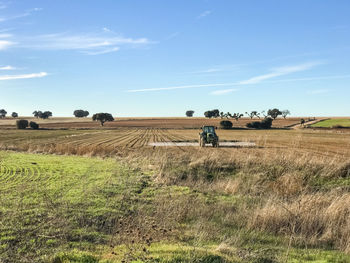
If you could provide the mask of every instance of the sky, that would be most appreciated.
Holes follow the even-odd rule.
[[[71,116],[75,109],[84,109],[91,113],[108,112],[118,117],[157,116],[184,116],[186,110],[195,110],[195,116],[203,116],[204,111],[217,108],[225,112],[261,111],[276,107],[282,110],[287,109],[295,116],[350,116],[350,0],[286,0],[179,0],[175,1],[155,0],[73,0],[0,0],[0,106],[10,113],[14,111],[23,116],[28,116],[35,110],[51,110],[54,116]]]

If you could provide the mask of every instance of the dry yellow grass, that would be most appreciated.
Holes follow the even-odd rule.
[[[333,247],[350,253],[350,196],[349,192],[350,170],[349,160],[350,154],[350,132],[300,130],[263,130],[259,131],[247,130],[217,130],[221,140],[253,141],[257,143],[257,148],[210,148],[188,147],[148,147],[147,143],[152,141],[197,140],[198,130],[135,129],[76,131],[0,131],[0,148],[36,152],[83,155],[112,156],[134,167],[152,173],[155,184],[188,187],[205,195],[219,193],[222,199],[228,198],[231,203],[217,207],[210,206],[188,196],[166,197],[159,201],[159,216],[166,220],[178,222],[187,217],[197,218],[198,224],[191,230],[199,239],[204,241],[218,234],[222,229],[208,223],[208,218],[214,218],[216,213],[222,216],[221,224],[269,232],[290,237],[291,243],[300,246]],[[232,206],[233,200],[239,200],[236,206]]]

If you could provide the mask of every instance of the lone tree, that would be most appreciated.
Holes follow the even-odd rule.
[[[291,114],[289,110],[283,110],[282,113],[283,118],[286,119],[287,116]]]
[[[93,121],[100,121],[101,125],[102,126],[103,126],[105,122],[110,122],[114,121],[114,120],[113,116],[109,113],[97,113],[93,115],[92,118]]]
[[[34,116],[34,117],[39,118],[39,111],[35,111],[32,113]]]
[[[6,117],[7,111],[3,109],[1,109],[0,112],[0,118],[5,118]]]
[[[186,116],[189,117],[193,117],[194,111],[193,110],[189,110],[187,111],[186,112]]]
[[[12,112],[11,116],[14,118],[18,118],[18,113],[14,112]]]
[[[78,118],[81,118],[86,117],[90,114],[89,113],[88,111],[80,110],[75,110],[73,113],[74,116]]]
[[[269,109],[267,113],[267,115],[271,117],[272,119],[276,119],[279,115],[282,115],[282,113],[279,109],[275,108],[273,109]]]

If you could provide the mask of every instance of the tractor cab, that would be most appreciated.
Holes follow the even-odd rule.
[[[212,126],[204,126],[201,128],[203,132],[199,133],[199,143],[201,147],[205,147],[206,144],[212,144],[213,147],[218,147],[219,143],[219,138],[216,133],[216,127]]]

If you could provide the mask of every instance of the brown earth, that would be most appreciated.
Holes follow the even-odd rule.
[[[211,125],[219,127],[221,119],[191,118],[116,118],[114,122],[105,123],[104,128],[107,128],[111,129],[123,127],[138,128],[159,128],[198,129],[204,125]],[[94,122],[89,118],[53,118],[46,120],[42,120],[31,117],[29,118],[22,118],[39,123],[41,128],[52,129],[92,129],[101,128],[98,122]],[[273,122],[273,127],[278,128],[283,128],[292,126],[300,123],[300,118],[289,118],[285,119],[279,118]],[[256,119],[243,118],[237,121],[232,119],[233,127],[240,128],[246,127],[246,124],[253,121],[260,121]],[[7,128],[5,129],[15,128],[16,119],[0,119],[0,128]]]

